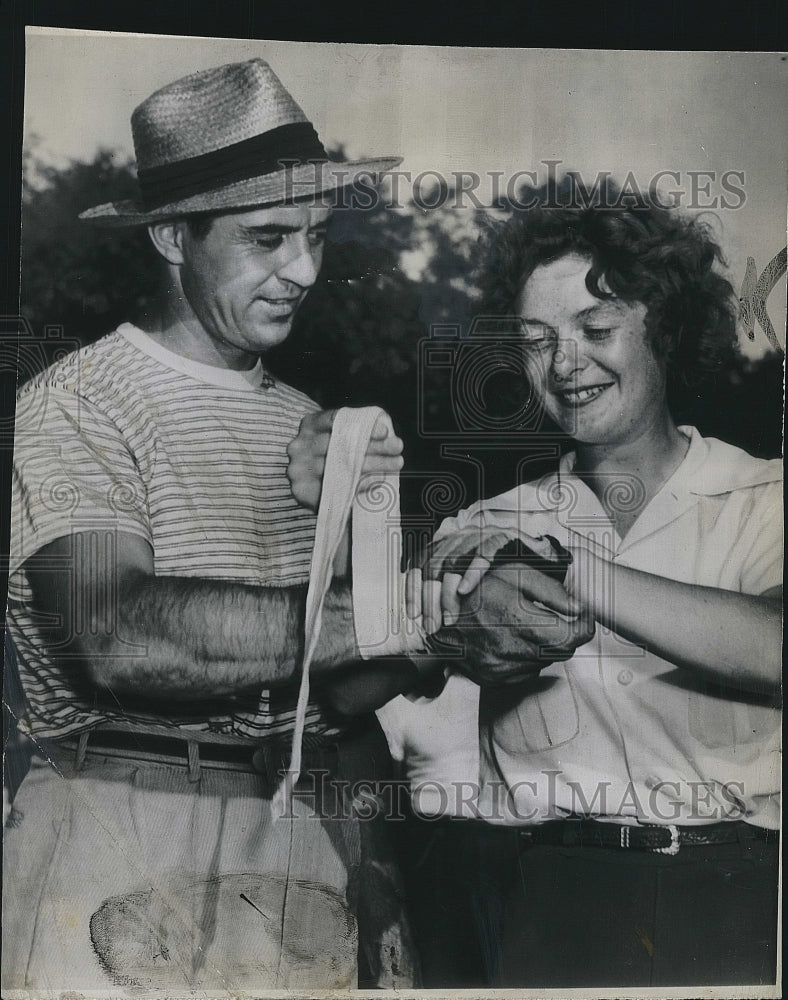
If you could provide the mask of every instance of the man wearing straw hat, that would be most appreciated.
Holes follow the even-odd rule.
[[[319,273],[332,197],[340,188],[393,167],[399,159],[330,164],[313,127],[265,62],[255,59],[194,74],[155,92],[131,116],[141,201],[101,205],[82,213],[88,222],[118,228],[145,225],[166,269],[166,288],[158,310],[57,363],[23,387],[18,404],[9,624],[27,703],[26,729],[40,751],[18,793],[5,842],[4,989],[37,992],[132,987],[138,992],[356,986],[357,911],[364,908],[364,886],[377,892],[378,940],[362,948],[371,982],[410,986],[413,971],[394,893],[373,881],[360,846],[369,836],[351,816],[333,822],[318,818],[342,805],[314,789],[292,800],[294,819],[275,815],[270,802],[293,730],[306,594],[320,485],[310,462],[288,464],[287,446],[303,422],[306,437],[327,437],[331,417],[265,371],[259,356],[288,336],[296,311]],[[384,773],[386,746],[367,730],[348,732],[316,698],[306,710],[304,769],[335,775]],[[357,655],[350,591],[340,580],[328,592],[312,674],[316,686]],[[372,436],[363,469],[387,474],[400,468],[402,443],[382,425]]]

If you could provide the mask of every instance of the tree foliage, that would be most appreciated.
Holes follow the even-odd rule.
[[[527,388],[504,363],[495,362],[493,340],[476,349],[482,365],[472,390],[475,409],[504,419],[483,422],[478,434],[468,433],[455,364],[436,364],[426,345],[445,345],[445,358],[469,357],[468,336],[479,268],[483,265],[488,234],[506,214],[506,205],[491,212],[454,208],[450,197],[443,208],[388,208],[383,200],[365,210],[346,208],[335,211],[321,275],[299,312],[289,341],[265,358],[270,369],[326,406],[378,404],[389,412],[406,443],[408,475],[404,482],[403,508],[439,517],[482,494],[488,495],[513,485],[520,463],[536,450],[534,432],[498,431],[519,408]],[[45,167],[28,155],[23,206],[22,311],[38,336],[50,323],[63,327],[66,338],[85,344],[138,315],[154,293],[159,279],[159,261],[144,230],[104,230],[77,221],[78,213],[94,204],[135,196],[136,184],[132,165],[101,149],[90,162],[75,161],[62,168]],[[741,359],[698,396],[688,399],[679,418],[760,455],[778,455],[782,445],[782,358],[769,353],[756,363]],[[443,475],[446,501],[436,505],[434,485]],[[528,465],[529,474],[539,473],[539,465]]]
[[[78,214],[94,204],[135,197],[136,183],[131,163],[119,160],[110,150],[103,149],[89,162],[74,161],[61,170],[29,159],[25,165],[22,214],[22,270],[21,293],[22,313],[38,335],[47,324],[63,327],[66,338],[85,345],[123,322],[134,318],[154,293],[160,276],[158,258],[144,229],[118,233],[78,221]]]

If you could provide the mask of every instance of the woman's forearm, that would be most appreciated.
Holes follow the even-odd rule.
[[[759,692],[779,689],[781,673],[782,600],[777,596],[756,596],[679,582],[616,564],[581,545],[572,548],[574,562],[567,579],[567,589],[591,611],[597,621],[623,637],[684,668],[703,673],[736,687]]]

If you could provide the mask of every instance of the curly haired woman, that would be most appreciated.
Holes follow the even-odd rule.
[[[588,205],[560,204],[562,191],[541,192],[540,204],[511,218],[492,247],[480,313],[519,318],[531,391],[545,414],[575,446],[547,476],[465,510],[442,525],[424,569],[428,620],[454,630],[466,647],[459,669],[480,685],[481,785],[478,845],[487,883],[477,880],[474,899],[482,907],[488,970],[496,986],[564,987],[766,983],[775,981],[779,794],[779,707],[782,569],[781,462],[761,460],[673,419],[679,402],[736,351],[732,286],[716,271],[722,254],[706,227],[644,197],[623,198],[609,186]],[[543,559],[572,558],[561,590],[528,558],[508,570],[502,545],[515,539],[541,551]],[[572,648],[579,621],[591,622],[593,637]],[[520,620],[530,611],[533,623],[526,644]]]

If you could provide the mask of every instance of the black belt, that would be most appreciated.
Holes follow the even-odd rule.
[[[86,755],[116,756],[154,762],[160,760],[188,767],[191,780],[197,780],[201,765],[263,775],[276,785],[280,779],[281,773],[289,767],[291,740],[286,737],[278,739],[271,738],[261,743],[236,744],[201,741],[187,734],[172,736],[116,730],[91,730],[76,737],[59,741],[62,746],[74,752],[76,757],[76,768],[80,769]],[[343,735],[326,736],[305,734],[302,751],[302,773],[311,770],[334,770],[338,756],[337,745]]]
[[[526,846],[545,845],[576,847],[591,847],[640,850],[674,855],[683,847],[718,845],[756,839],[765,841],[772,840],[776,843],[779,837],[778,831],[766,830],[741,821],[734,821],[697,826],[649,825],[628,826],[582,819],[566,819],[517,830]]]

